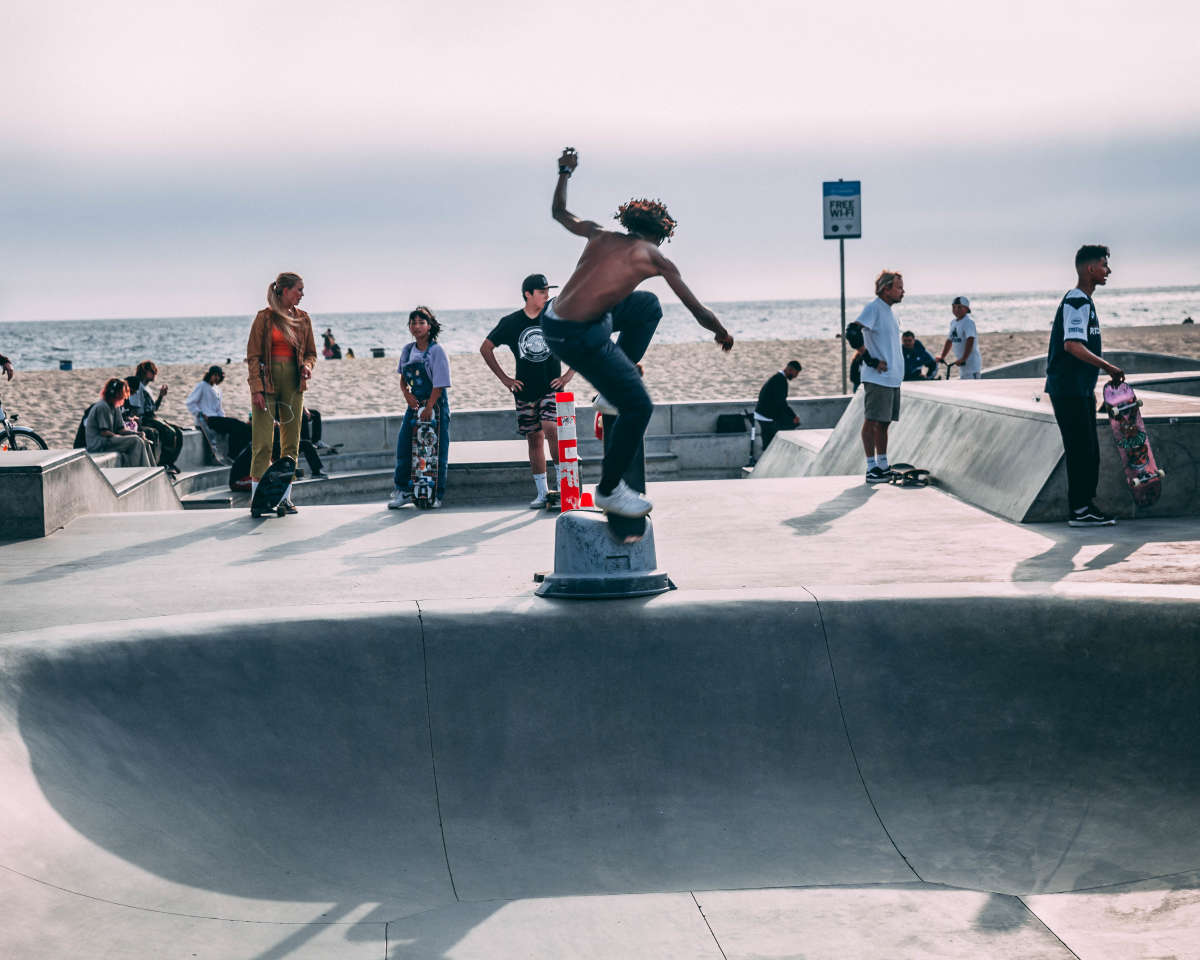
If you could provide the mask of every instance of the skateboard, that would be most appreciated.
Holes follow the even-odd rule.
[[[890,466],[891,477],[889,482],[895,485],[906,487],[923,487],[936,483],[931,475],[929,470],[921,468],[916,468],[906,463],[897,463]]]
[[[1135,503],[1140,506],[1149,507],[1159,499],[1164,471],[1157,467],[1150,445],[1140,408],[1142,404],[1129,384],[1124,382],[1114,387],[1111,383],[1105,385],[1103,390],[1104,406],[1123,465],[1125,477]]]
[[[286,516],[286,511],[283,505],[284,496],[294,477],[296,462],[290,457],[283,457],[271,465],[260,480],[252,498],[250,508],[252,517],[257,518],[273,512],[280,517]]]
[[[414,419],[412,434],[412,450],[411,485],[414,504],[419,508],[431,508],[436,498],[436,490],[439,450],[437,413],[428,421],[419,420],[419,416]]]
[[[559,512],[561,505],[561,495],[559,491],[555,490],[547,490],[545,509],[548,511]]]

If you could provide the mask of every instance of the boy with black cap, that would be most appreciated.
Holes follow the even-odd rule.
[[[549,285],[544,273],[528,275],[522,283],[524,307],[502,318],[482,342],[480,352],[488,367],[512,394],[516,405],[518,432],[526,438],[536,495],[529,505],[531,509],[544,507],[550,490],[556,486],[557,478],[548,481],[546,446],[556,469],[558,461],[555,393],[563,388],[575,372],[569,368],[563,373],[560,362],[547,347],[541,328],[539,317],[549,298],[548,290],[558,285]],[[507,376],[494,355],[495,346],[506,345],[512,350],[516,363],[515,377]]]

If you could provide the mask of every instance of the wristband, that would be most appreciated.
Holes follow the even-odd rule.
[[[561,165],[560,165],[558,169],[559,174],[564,176],[570,177],[573,172],[571,168]]]

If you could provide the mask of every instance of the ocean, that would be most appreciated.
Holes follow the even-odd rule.
[[[58,369],[64,360],[79,368],[132,366],[147,358],[159,363],[223,363],[241,360],[252,315],[230,316],[41,321],[0,324],[0,352],[10,357],[18,369]],[[737,340],[821,339],[834,336],[840,330],[840,305],[837,299],[746,301],[709,304]],[[1108,326],[1175,324],[1200,313],[1200,286],[1102,290],[1097,301],[1102,324]],[[983,345],[989,332],[1048,330],[1064,290],[972,296],[972,309]],[[343,350],[352,348],[357,356],[370,357],[372,348],[383,349],[386,356],[396,356],[408,339],[405,312],[311,314],[320,347],[320,333],[329,326]],[[490,309],[438,311],[443,330],[440,341],[450,354],[475,352],[496,321],[517,306]],[[895,309],[902,328],[913,330],[931,350],[939,349],[951,316],[948,295],[911,295]],[[698,342],[709,338],[680,303],[667,303],[655,342]],[[853,320],[866,302],[861,296],[847,299],[847,320]]]

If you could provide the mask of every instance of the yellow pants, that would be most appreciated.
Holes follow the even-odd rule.
[[[280,456],[298,459],[304,395],[299,389],[299,371],[295,360],[271,360],[271,378],[276,392],[265,394],[266,410],[261,410],[256,407],[252,409],[252,456],[250,474],[253,480],[259,480],[270,466],[274,434],[274,424],[277,417],[280,427]]]

